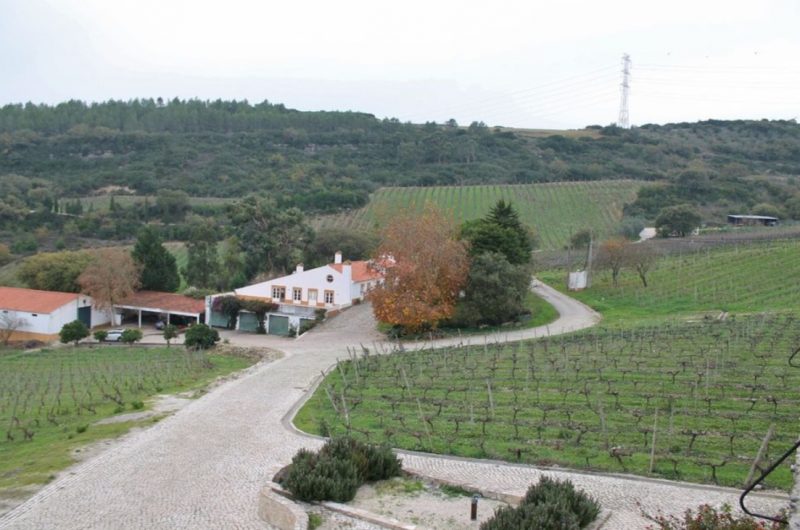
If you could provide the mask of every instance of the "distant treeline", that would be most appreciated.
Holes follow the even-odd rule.
[[[302,112],[267,102],[140,99],[87,104],[76,100],[55,105],[17,104],[0,107],[0,226],[39,210],[60,211],[55,201],[90,195],[111,186],[131,188],[135,194],[156,196],[166,192],[182,192],[193,197],[241,197],[254,192],[270,196],[280,208],[295,206],[308,213],[328,213],[364,206],[371,192],[379,187],[575,181],[630,178],[658,182],[657,187],[644,187],[639,200],[628,208],[628,214],[651,218],[664,206],[685,201],[704,208],[744,211],[764,203],[790,216],[798,188],[794,176],[800,174],[800,127],[793,121],[716,121],[644,126],[627,130],[611,126],[592,126],[578,134],[568,131],[548,136],[492,127],[476,122],[464,127],[451,120],[445,123],[412,124],[356,112]]]

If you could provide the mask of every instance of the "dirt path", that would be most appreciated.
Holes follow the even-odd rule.
[[[347,347],[381,343],[369,305],[355,307],[297,340],[255,335],[228,335],[231,343],[282,350],[286,355],[282,359],[255,367],[246,376],[227,382],[143,432],[121,442],[108,451],[71,469],[69,473],[40,490],[36,495],[0,519],[0,528],[120,529],[147,528],[235,529],[266,528],[256,514],[258,490],[302,447],[317,447],[320,442],[283,427],[282,420],[310,390],[320,372],[347,355]],[[736,492],[685,484],[558,471],[599,498],[605,507],[616,511],[610,528],[643,528],[636,502],[677,512],[701,502],[734,501]],[[521,492],[543,472],[532,467],[407,453],[403,453],[406,466],[431,477],[474,483],[502,491]],[[560,318],[548,326],[481,337],[471,337],[472,343],[487,340],[514,340],[568,332],[594,325],[600,317],[583,305],[546,286],[540,284],[534,288],[560,311]],[[404,346],[408,348],[457,344],[455,339]],[[766,499],[760,507],[771,509],[782,501]]]

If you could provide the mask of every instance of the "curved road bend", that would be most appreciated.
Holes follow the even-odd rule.
[[[238,379],[229,381],[148,429],[125,438],[104,453],[74,467],[12,511],[0,518],[0,528],[27,529],[267,529],[256,513],[258,490],[302,447],[317,447],[320,442],[284,428],[281,420],[309,390],[320,372],[347,355],[347,346],[381,343],[368,304],[354,307],[297,340],[251,335],[230,335],[231,342],[281,350],[287,355],[279,360],[257,366]],[[483,488],[520,494],[543,473],[566,477],[600,499],[604,506],[614,512],[607,528],[645,528],[646,522],[638,513],[637,500],[651,513],[659,508],[676,514],[701,502],[735,502],[736,491],[671,482],[560,471],[541,471],[527,466],[404,453],[404,466],[431,477],[475,483]],[[559,310],[560,318],[548,326],[470,339],[475,343],[487,340],[516,340],[572,331],[594,325],[600,317],[584,305],[540,283],[533,288]],[[786,504],[782,497],[763,496],[753,502],[754,507],[772,511]],[[405,346],[411,348],[459,344],[458,338]]]

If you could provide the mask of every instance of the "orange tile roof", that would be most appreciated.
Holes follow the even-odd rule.
[[[382,278],[383,274],[377,269],[369,265],[371,263],[367,261],[351,261],[352,279],[355,282],[359,282]],[[342,271],[342,264],[330,264],[331,267],[341,273]]]
[[[151,291],[140,291],[135,293],[130,297],[115,304],[118,306],[127,306],[163,310],[166,312],[177,312],[195,314],[203,313],[205,310],[205,301],[174,293]]]
[[[76,300],[80,295],[76,293],[72,293],[38,290],[22,288],[6,287],[0,287],[0,309],[37,313],[48,314],[65,305]]]

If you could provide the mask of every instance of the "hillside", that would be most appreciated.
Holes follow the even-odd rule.
[[[522,183],[630,178],[646,180],[670,180],[689,170],[713,180],[762,176],[779,186],[800,172],[800,127],[794,121],[718,121],[644,126],[630,130],[595,126],[577,131],[552,131],[494,128],[476,122],[465,128],[455,123],[414,125],[353,112],[298,112],[278,104],[229,101],[155,101],[151,99],[93,104],[72,101],[56,105],[6,105],[0,109],[0,173],[40,179],[60,197],[85,196],[111,185],[128,187],[140,196],[164,190],[183,190],[191,196],[235,197],[254,191],[274,193],[282,204],[298,206],[309,211],[331,211],[364,205],[370,191],[386,186]],[[748,196],[736,199],[748,204]]]
[[[612,285],[609,272],[598,271],[594,274],[592,285],[589,289],[571,294],[600,312],[611,322],[633,319],[647,319],[695,313],[710,312],[715,316],[722,312],[752,313],[763,311],[788,310],[797,311],[800,297],[800,286],[795,279],[800,275],[800,246],[796,240],[779,240],[762,242],[743,241],[741,245],[730,243],[722,247],[675,250],[660,259],[648,276],[648,287],[644,288],[634,270],[623,268],[617,286]],[[547,271],[538,275],[542,280],[560,288],[564,285],[564,271]]]
[[[540,200],[527,221],[540,230],[544,248],[559,248],[569,233],[597,222],[604,234],[622,216],[636,218],[631,224],[651,223],[664,206],[687,203],[695,207],[709,226],[724,223],[726,213],[758,213],[800,220],[800,127],[793,121],[716,121],[644,126],[627,130],[612,126],[565,131],[489,127],[482,123],[411,124],[355,112],[301,112],[267,102],[147,100],[85,104],[76,100],[56,105],[6,105],[0,109],[0,241],[18,255],[103,241],[129,241],[144,223],[158,224],[165,240],[187,240],[192,213],[213,220],[220,238],[228,235],[227,204],[254,192],[271,198],[278,208],[298,207],[308,216],[343,214],[342,221],[374,225],[370,197],[382,200],[388,188],[431,188],[431,197],[441,193],[436,187],[526,185],[562,182],[635,181],[644,183],[635,194],[626,194],[610,206],[593,205],[591,194]],[[486,210],[481,204],[458,206],[445,196],[433,199],[456,209],[460,220]],[[480,192],[485,197],[505,196],[498,192]]]
[[[383,188],[373,194],[367,206],[351,212],[321,217],[315,222],[316,228],[343,227],[361,230],[370,230],[385,223],[398,210],[411,208],[421,211],[426,202],[430,202],[449,212],[458,223],[484,216],[495,203],[501,199],[511,202],[519,213],[521,220],[537,232],[543,249],[560,249],[568,242],[571,234],[586,228],[594,228],[602,237],[615,232],[622,217],[623,206],[634,199],[642,183],[634,181],[621,180],[616,181],[514,185],[490,185],[484,186]]]

